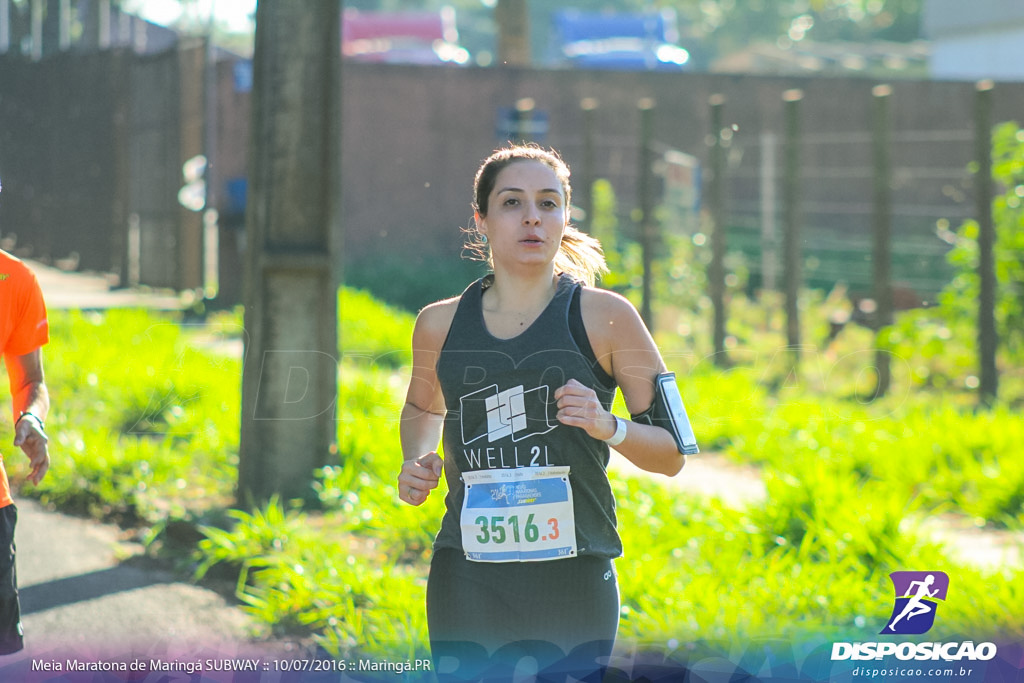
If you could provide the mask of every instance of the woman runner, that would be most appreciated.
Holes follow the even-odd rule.
[[[431,304],[418,314],[413,334],[413,369],[400,425],[404,461],[397,481],[400,500],[420,506],[445,474],[448,492],[431,563],[427,592],[427,613],[432,654],[438,675],[467,680],[505,677],[527,657],[548,674],[571,673],[578,679],[606,663],[616,636],[620,606],[613,560],[623,553],[607,471],[611,447],[644,470],[674,476],[686,462],[668,429],[619,419],[609,411],[617,386],[632,416],[648,411],[655,399],[655,378],[667,368],[635,308],[622,296],[593,286],[596,276],[607,270],[599,242],[569,225],[571,193],[568,168],[557,153],[530,144],[498,149],[481,164],[474,181],[474,223],[466,245],[486,257],[493,273],[471,284],[460,297]],[[436,452],[443,432],[444,459]]]

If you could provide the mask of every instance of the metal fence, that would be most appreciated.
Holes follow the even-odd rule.
[[[947,283],[950,273],[945,257],[951,245],[942,237],[948,229],[971,217],[973,191],[970,170],[973,136],[971,130],[904,130],[892,135],[890,153],[896,160],[891,172],[892,267],[895,284],[931,296]],[[875,170],[871,161],[872,137],[870,130],[812,134],[800,141],[803,162],[799,182],[805,199],[800,205],[804,249],[804,274],[809,286],[826,287],[841,280],[853,290],[870,291],[872,283],[871,226],[875,209],[871,196]],[[735,198],[729,205],[730,248],[744,255],[755,286],[778,287],[781,215],[780,186],[781,135],[765,131],[756,139],[747,141],[741,155],[748,160],[728,171]],[[945,151],[940,165],[927,164],[918,148],[940,144]]]
[[[865,79],[611,72],[501,68],[441,68],[347,63],[341,77],[344,258],[347,262],[459,259],[460,229],[470,222],[470,181],[480,160],[508,137],[499,128],[502,115],[527,98],[544,124],[537,141],[561,150],[573,170],[578,197],[585,199],[584,178],[607,178],[616,190],[622,229],[631,231],[639,178],[639,100],[653,100],[652,133],[657,147],[693,155],[706,170],[709,158],[710,97],[720,95],[729,132],[725,185],[729,249],[744,256],[755,284],[779,278],[777,261],[765,257],[776,249],[780,229],[783,92],[802,89],[799,196],[806,279],[817,287],[841,280],[858,289],[870,284],[872,88],[878,83]],[[149,56],[110,51],[86,55],[61,54],[34,62],[0,55],[0,236],[17,235],[17,247],[53,261],[76,254],[82,268],[119,272],[124,280],[182,289],[203,285],[211,241],[205,241],[201,217],[177,204],[183,161],[203,151],[214,159],[216,205],[227,216],[228,183],[244,184],[249,136],[249,93],[227,57],[218,64],[214,107],[204,100],[204,47],[197,45]],[[895,281],[928,295],[945,283],[944,244],[935,230],[941,225],[956,226],[974,211],[971,184],[973,83],[904,81],[892,83],[892,210]],[[233,208],[229,246],[221,245],[220,281],[233,296],[239,296],[238,250],[244,249],[244,218]],[[1024,110],[1024,83],[997,84],[993,97],[994,121],[1010,120]]]

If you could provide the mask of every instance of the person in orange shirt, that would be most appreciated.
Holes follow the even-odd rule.
[[[29,459],[30,469],[27,479],[34,484],[39,484],[48,470],[50,461],[44,424],[49,408],[49,397],[44,378],[41,348],[49,340],[49,329],[43,296],[35,274],[19,259],[0,250],[0,347],[9,377],[15,429],[14,446],[20,447]],[[17,519],[17,510],[12,498],[7,474],[0,456],[0,655],[16,652],[24,647],[16,578],[14,531]]]

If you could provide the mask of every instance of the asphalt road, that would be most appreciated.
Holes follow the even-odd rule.
[[[140,545],[127,539],[119,527],[49,511],[33,500],[16,500],[20,516],[16,532],[17,562],[26,646],[21,653],[0,658],[0,680],[36,680],[17,676],[31,671],[33,662],[64,661],[71,657],[89,661],[121,661],[161,659],[180,661],[261,655],[267,646],[253,640],[257,626],[234,601],[212,590],[195,585],[144,556]]]

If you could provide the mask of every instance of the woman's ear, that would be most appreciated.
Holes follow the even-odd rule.
[[[484,218],[478,210],[474,210],[474,224],[478,233],[482,235],[487,235],[483,228],[484,222]]]

